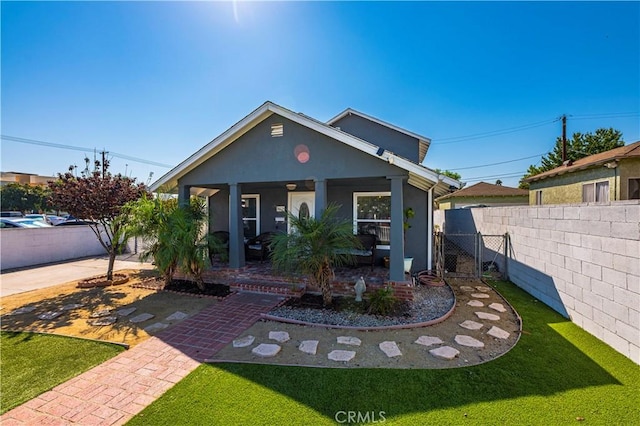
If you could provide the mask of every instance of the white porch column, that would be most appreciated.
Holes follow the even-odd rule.
[[[229,199],[229,231],[230,235],[229,244],[229,266],[232,268],[240,268],[245,266],[244,237],[244,231],[242,217],[242,189],[240,184],[233,183],[228,185],[230,190]]]

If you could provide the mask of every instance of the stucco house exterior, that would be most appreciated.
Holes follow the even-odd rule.
[[[430,143],[429,139],[349,108],[325,123],[267,101],[175,167],[151,186],[153,192],[177,191],[179,200],[183,203],[193,194],[208,198],[209,231],[229,231],[229,267],[238,269],[245,265],[244,240],[265,232],[287,232],[286,211],[298,214],[302,211],[318,217],[329,203],[340,204],[339,215],[353,221],[354,233],[374,233],[378,236],[376,257],[390,256],[390,281],[404,281],[404,255],[414,257],[414,270],[430,268],[433,248],[433,200],[460,186],[459,182],[438,173],[422,165]],[[415,211],[410,232],[403,233],[404,209],[410,207]]]
[[[640,141],[597,154],[588,156],[526,179],[530,186],[529,199],[529,205],[540,205],[593,202],[606,202],[624,200],[640,199]]]
[[[440,210],[444,210],[480,206],[484,207],[503,206],[528,205],[529,201],[529,191],[524,189],[486,183],[487,182],[481,182],[437,198],[436,202]]]

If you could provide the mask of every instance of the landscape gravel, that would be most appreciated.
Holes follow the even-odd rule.
[[[407,314],[403,316],[389,317],[355,313],[356,312],[338,312],[333,310],[282,306],[272,309],[268,314],[281,318],[317,324],[324,324],[342,326],[365,327],[377,327],[399,325],[405,325],[426,322],[442,317],[453,307],[455,300],[453,292],[449,286],[434,287],[418,285],[414,290],[414,299]]]

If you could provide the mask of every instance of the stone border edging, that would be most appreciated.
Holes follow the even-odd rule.
[[[452,288],[447,284],[445,283],[449,288],[453,296],[453,304],[449,311],[442,316],[433,320],[423,322],[407,324],[401,324],[386,326],[365,327],[351,326],[345,326],[329,324],[315,323],[279,317],[267,314],[260,314],[261,319],[285,323],[317,327],[337,329],[342,329],[364,331],[377,331],[392,330],[416,328],[430,326],[444,321],[450,317],[455,310],[457,301],[456,295]]]
[[[491,359],[493,360],[497,359],[503,356],[508,353],[518,344],[523,332],[523,322],[521,317],[517,311],[509,301],[493,286],[487,283],[487,281],[482,277],[481,281],[490,288],[507,304],[514,314],[518,322],[519,329],[517,335],[516,339],[513,345],[506,351]],[[514,285],[516,284],[510,283]]]

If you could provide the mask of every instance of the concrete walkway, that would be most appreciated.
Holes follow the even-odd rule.
[[[100,365],[2,415],[0,421],[3,426],[45,424],[122,425],[195,369],[203,361],[211,357],[259,319],[261,313],[267,312],[281,301],[280,297],[272,295],[240,293],[229,296],[221,302],[210,306],[194,316]]]

